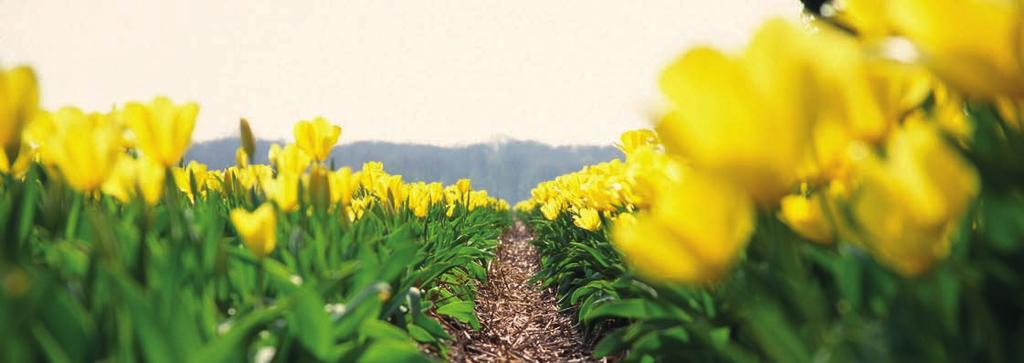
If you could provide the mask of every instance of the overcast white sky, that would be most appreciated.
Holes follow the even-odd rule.
[[[655,80],[661,68],[689,47],[706,43],[734,49],[740,47],[763,20],[773,16],[798,17],[798,0],[703,0],[553,1],[549,0],[259,1],[0,0],[0,62],[6,66],[29,62],[41,77],[44,107],[53,108],[71,103],[87,109],[108,110],[112,104],[164,94],[177,101],[194,100],[202,106],[193,139],[203,140],[236,134],[237,118],[246,116],[262,138],[290,138],[293,122],[321,115],[343,126],[342,141],[365,140],[403,141],[450,145],[492,140],[499,136],[535,140],[555,144],[609,144],[621,131],[646,125],[646,112],[660,103]]]

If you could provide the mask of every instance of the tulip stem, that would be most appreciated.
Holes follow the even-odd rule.
[[[68,217],[68,221],[66,226],[65,235],[65,239],[69,240],[73,239],[77,230],[77,226],[82,205],[82,195],[78,193],[74,193],[72,201],[72,205]]]
[[[259,258],[257,264],[257,291],[256,302],[257,306],[262,306],[265,294],[265,269],[266,271],[264,258]]]

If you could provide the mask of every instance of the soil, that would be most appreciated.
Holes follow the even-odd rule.
[[[468,326],[445,318],[444,323],[455,340],[449,351],[449,357],[452,362],[599,362],[590,356],[593,344],[583,341],[575,326],[572,311],[560,311],[553,291],[527,282],[539,269],[539,255],[531,242],[532,234],[522,222],[517,221],[501,238],[496,255],[488,269],[488,280],[479,287],[476,301],[476,312],[483,328],[475,332]]]

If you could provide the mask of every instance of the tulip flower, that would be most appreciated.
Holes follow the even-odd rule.
[[[138,148],[147,157],[167,167],[176,166],[191,143],[191,137],[199,107],[194,103],[188,103],[181,105],[175,105],[167,97],[158,97],[148,104],[133,102],[128,103],[124,109],[124,115],[127,123],[135,134]]]
[[[974,168],[934,130],[933,125],[920,122],[913,122],[907,124],[894,135],[886,147],[886,160],[880,160],[874,156],[868,156],[858,164],[858,173],[861,185],[850,201],[852,211],[860,229],[859,243],[871,250],[880,261],[909,276],[920,274],[948,254],[952,232],[978,191],[981,184]]]
[[[541,205],[540,210],[545,218],[552,221],[556,219],[559,215],[561,209],[560,204],[553,200],[551,200]]]
[[[327,159],[332,148],[337,142],[342,130],[340,126],[332,125],[325,119],[320,116],[312,120],[301,121],[295,125],[294,130],[295,144],[316,161],[321,162]]]
[[[780,207],[780,218],[792,229],[801,236],[811,241],[823,244],[831,244],[833,240],[834,230],[830,221],[827,217],[825,213],[820,195],[815,194],[809,197],[801,195],[788,195],[781,200]]]
[[[204,164],[197,162],[193,160],[188,163],[185,168],[176,167],[172,168],[172,173],[175,183],[179,190],[187,196],[190,200],[194,202],[197,195],[205,195],[207,180],[209,174],[208,167]]]
[[[741,190],[710,176],[690,172],[679,184],[660,193],[650,211],[637,214],[635,223],[617,223],[613,229],[613,243],[640,275],[653,280],[694,284],[714,282],[721,278],[737,259],[746,246],[755,225],[755,210],[753,201]]]
[[[279,173],[285,173],[297,175],[301,174],[306,170],[309,165],[311,160],[309,154],[294,144],[288,144],[283,148],[278,150],[273,156],[274,163]]]
[[[51,115],[58,126],[58,132],[50,141],[52,156],[62,175],[73,188],[85,194],[98,190],[113,170],[119,156],[123,153],[122,134],[121,129],[103,115],[98,113],[85,113],[74,107],[65,107]]]
[[[343,205],[347,205],[351,203],[352,195],[358,187],[358,180],[352,176],[353,174],[350,167],[344,167],[329,174],[330,191],[331,203],[339,203]]]
[[[601,225],[601,219],[597,211],[590,208],[586,208],[579,211],[577,215],[573,216],[573,222],[576,227],[590,231],[596,231]]]
[[[19,177],[23,176],[27,171],[35,155],[35,151],[23,143],[17,155],[16,159],[12,161],[7,158],[6,152],[0,151],[0,173],[9,174]]]
[[[653,130],[645,129],[625,131],[620,137],[620,144],[616,145],[624,154],[628,155],[633,153],[637,149],[649,145],[656,145],[660,143],[657,135]]]
[[[251,251],[257,258],[262,258],[270,254],[274,249],[276,245],[276,222],[277,216],[276,212],[271,204],[265,203],[251,213],[241,208],[232,210],[230,216],[232,222],[237,232],[245,247]]]
[[[808,143],[815,115],[809,107],[817,103],[814,83],[809,83],[808,72],[814,64],[810,36],[796,26],[780,20],[767,22],[756,35],[742,57],[731,57],[709,48],[698,48],[690,51],[665,71],[661,79],[661,89],[675,107],[675,111],[658,125],[657,130],[668,151],[681,155],[697,167],[723,176],[740,186],[762,204],[775,203],[797,179],[797,166],[810,150]]]
[[[21,133],[24,126],[30,122],[39,109],[39,95],[38,86],[34,72],[31,68],[22,66],[7,70],[0,68],[0,143],[1,151],[5,153],[5,157],[11,162],[16,159],[21,147]]]
[[[890,3],[890,19],[898,33],[910,39],[921,53],[923,62],[941,78],[966,95],[993,99],[999,96],[1024,96],[1024,71],[1021,67],[1020,40],[1024,32],[1021,28],[1021,2],[1014,0],[901,0]]]
[[[299,198],[298,191],[301,174],[286,172],[280,172],[276,178],[267,178],[262,184],[263,188],[269,199],[273,200],[281,211],[286,212],[292,212],[298,210],[298,202]]]

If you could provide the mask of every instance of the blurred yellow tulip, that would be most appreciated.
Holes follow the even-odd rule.
[[[304,173],[311,161],[310,156],[300,148],[294,144],[289,144],[274,154],[274,165],[276,166],[278,173],[284,173],[297,175]]]
[[[835,18],[838,22],[856,32],[858,36],[867,40],[876,40],[885,37],[891,33],[891,27],[888,17],[888,11],[887,4],[890,0],[847,0],[843,1],[832,1],[833,6],[839,5],[836,9]]]
[[[822,244],[832,244],[834,237],[834,230],[822,204],[822,200],[820,194],[813,194],[809,196],[793,195],[784,196],[780,204],[780,219],[798,234],[808,240]]]
[[[176,105],[169,99],[165,97],[156,97],[152,102],[148,103],[131,102],[125,105],[124,114],[127,123],[135,134],[138,148],[145,156],[167,167],[176,166],[190,145],[193,130],[198,112],[198,105],[191,103]]]
[[[912,121],[896,132],[887,145],[885,161],[870,155],[859,163],[860,187],[857,192],[852,194],[851,208],[861,230],[860,242],[873,252],[880,260],[906,275],[916,275],[926,270],[935,262],[948,255],[951,233],[979,190],[979,179],[973,167],[934,130],[934,125]]]
[[[0,67],[0,152],[4,152],[7,160],[17,159],[17,155],[21,148],[21,133],[26,124],[32,120],[39,109],[39,94],[37,81],[33,70],[28,67],[21,66],[6,70]]]
[[[689,172],[682,182],[675,187],[664,190],[653,205],[650,211],[638,214],[634,224],[631,217],[613,226],[613,243],[631,265],[643,276],[652,280],[696,284],[714,282],[721,278],[738,258],[746,246],[755,225],[755,210],[753,202],[743,191],[726,182],[704,175]]]
[[[16,159],[12,161],[8,159],[5,152],[0,151],[0,173],[10,174],[16,177],[22,177],[28,170],[35,156],[34,150],[27,145],[23,143],[18,153]]]
[[[164,166],[158,162],[142,157],[136,160],[136,183],[146,204],[151,206],[157,204],[163,195],[163,190],[167,172]]]
[[[241,168],[249,167],[249,156],[243,147],[240,147],[236,149],[235,157],[236,159],[236,165]]]
[[[317,117],[312,120],[298,122],[294,127],[295,144],[316,161],[321,162],[327,159],[331,150],[337,142],[342,130],[340,126],[330,124],[327,120],[321,117]]]
[[[276,234],[277,214],[272,205],[268,203],[265,203],[251,213],[243,209],[235,209],[231,211],[230,216],[232,222],[245,247],[251,251],[257,258],[262,258],[270,254],[274,249],[276,245]]]
[[[273,200],[281,211],[286,212],[292,212],[298,210],[298,201],[299,197],[298,192],[301,174],[283,172],[278,174],[276,178],[269,179],[262,183],[263,188],[269,199]]]
[[[57,133],[50,142],[55,163],[63,176],[73,188],[84,193],[88,193],[98,190],[114,168],[119,156],[124,152],[121,140],[122,131],[104,115],[97,113],[85,113],[74,107],[64,107],[51,115],[58,126]]]
[[[468,179],[462,178],[464,179],[459,179],[455,184],[455,185],[460,193],[465,194],[470,192],[472,188],[471,183],[472,182]]]
[[[921,53],[923,62],[931,68],[936,74],[965,95],[993,99],[999,96],[1024,96],[1024,71],[1020,50],[1024,44],[1020,0],[897,0],[890,3],[890,19],[897,32],[910,39]]]
[[[331,201],[333,203],[340,203],[343,205],[349,205],[351,202],[352,196],[358,185],[358,181],[353,176],[351,169],[348,167],[344,167],[329,174]]]
[[[193,160],[187,164],[185,168],[175,167],[171,170],[175,183],[179,190],[187,196],[190,200],[194,202],[197,196],[205,195],[207,183],[207,179],[209,175],[208,166]]]
[[[797,166],[809,151],[809,138],[815,115],[811,107],[817,103],[817,89],[809,72],[813,69],[815,48],[810,35],[796,26],[781,20],[766,22],[756,34],[742,57],[731,57],[709,48],[694,48],[664,71],[660,80],[661,89],[676,108],[656,128],[667,149],[682,156],[699,168],[724,176],[740,186],[762,204],[775,203],[797,178]],[[818,44],[824,47],[834,46],[830,44]]]

